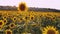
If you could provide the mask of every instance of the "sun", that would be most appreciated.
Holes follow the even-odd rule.
[[[52,26],[48,26],[42,30],[42,33],[45,34],[59,34],[58,30],[56,30],[56,28]]]

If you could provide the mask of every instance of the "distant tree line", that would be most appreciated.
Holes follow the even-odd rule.
[[[30,7],[29,6],[28,11],[45,11],[43,12],[47,11],[56,12],[60,12],[60,10],[48,8],[38,8],[34,7]],[[0,10],[14,10],[15,11],[16,10],[17,12],[17,7],[15,6],[0,6]]]

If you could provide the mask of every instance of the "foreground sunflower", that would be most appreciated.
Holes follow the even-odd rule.
[[[6,33],[7,34],[12,34],[12,30],[9,29],[5,31]]]
[[[2,29],[4,25],[4,21],[2,20],[0,20],[0,31]]]
[[[42,29],[42,33],[45,34],[58,34],[60,33],[56,30],[57,29],[52,26],[47,26],[46,29],[45,27],[43,31]]]

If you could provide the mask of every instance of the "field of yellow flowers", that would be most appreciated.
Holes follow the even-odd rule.
[[[60,13],[58,12],[45,12],[37,11],[39,12],[29,11],[31,12],[27,11],[26,12],[16,11],[0,11],[0,33],[3,34],[60,34],[60,14],[59,16]]]
[[[43,12],[45,11],[27,11],[28,9],[23,2],[22,4],[20,4],[17,11],[13,10],[15,11],[10,10],[12,11],[8,10],[0,10],[0,34],[60,34],[60,12],[48,11]]]

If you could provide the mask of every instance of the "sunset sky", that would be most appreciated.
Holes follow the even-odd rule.
[[[5,6],[18,6],[19,2],[26,2],[27,6],[29,7],[33,7],[44,8],[48,8],[59,9],[60,11],[60,0],[0,0],[0,5]]]

